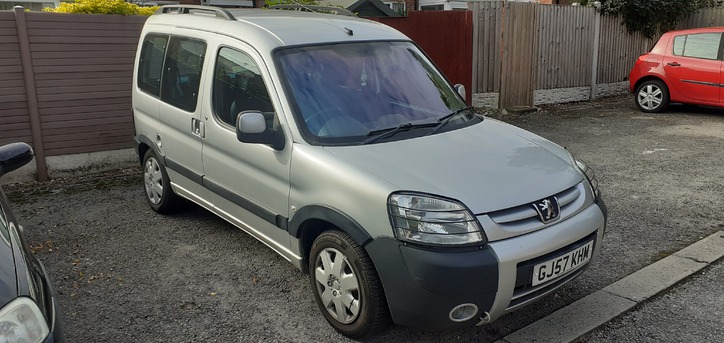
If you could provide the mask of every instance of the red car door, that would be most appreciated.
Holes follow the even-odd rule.
[[[724,104],[724,62],[721,62],[720,67],[720,80],[719,87],[720,91],[719,102],[720,104]],[[722,53],[724,56],[724,51]]]
[[[688,99],[710,103],[719,103],[722,91],[722,62],[719,58],[720,43],[722,35],[721,31],[711,33],[702,33],[674,36],[669,52],[664,56],[664,70],[672,86],[672,101],[684,101]],[[676,92],[684,98],[676,99]]]

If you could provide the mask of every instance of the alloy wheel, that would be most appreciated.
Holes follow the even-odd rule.
[[[639,91],[638,96],[638,102],[642,108],[652,111],[656,109],[661,105],[664,100],[664,94],[660,88],[653,84],[648,84]]]

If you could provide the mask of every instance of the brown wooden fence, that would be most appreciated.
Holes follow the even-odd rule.
[[[84,15],[28,12],[17,10],[0,13],[0,101],[3,105],[0,111],[0,144],[18,141],[30,142],[36,153],[39,179],[47,179],[44,157],[128,148],[132,146],[133,126],[130,102],[133,61],[140,31],[147,17],[104,15]]]
[[[0,12],[0,103],[2,107],[2,125],[0,125],[0,145],[16,141],[32,141],[32,136],[24,78],[14,14],[10,12]]]
[[[598,32],[595,9],[589,7],[559,6],[497,1],[473,3],[471,7],[476,22],[474,46],[474,59],[473,93],[499,93],[498,106],[505,107],[520,105],[534,105],[534,90],[588,86],[592,84],[594,77],[594,56],[597,50],[594,46]]]
[[[536,12],[528,10],[529,6],[524,3],[509,3],[503,8],[502,33],[502,55],[500,95],[501,103],[506,104],[524,104],[533,102],[533,86],[535,82],[536,64],[535,60],[537,47],[535,20]]]

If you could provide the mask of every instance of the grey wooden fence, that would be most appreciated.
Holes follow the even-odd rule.
[[[595,19],[596,15],[592,8],[579,6],[539,6],[532,8],[527,4],[523,4],[527,10],[535,9],[536,14],[536,38],[538,47],[535,58],[537,73],[535,83],[536,89],[544,89],[574,87],[590,85],[591,81],[595,32]]]
[[[724,26],[724,9],[720,8],[710,8],[701,10],[695,14],[692,15],[685,20],[680,23],[679,26],[681,28],[696,28],[705,27]]]
[[[658,37],[648,38],[640,34],[629,34],[627,28],[621,24],[621,18],[610,16],[602,16],[600,21],[601,25],[601,32],[599,52],[599,64],[597,70],[597,79],[599,83],[611,83],[624,81],[639,56],[651,49],[658,39]]]
[[[582,87],[590,87],[591,98],[595,93],[597,85],[624,81],[638,56],[650,50],[659,37],[648,38],[638,33],[629,33],[618,17],[600,15],[593,7],[550,5],[499,1],[473,2],[470,7],[473,12],[474,23],[473,44],[473,72],[472,93],[499,93],[499,107],[518,105],[533,105],[532,93],[536,90]],[[724,25],[724,8],[704,9],[680,22],[679,28],[707,27]]]
[[[473,16],[473,36],[472,93],[478,93],[499,92],[500,88],[501,64],[501,46],[503,17],[502,13],[503,9],[502,2],[472,2]]]

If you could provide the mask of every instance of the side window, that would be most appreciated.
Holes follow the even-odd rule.
[[[171,37],[164,64],[161,86],[161,100],[186,111],[193,112],[196,108],[200,81],[206,47],[206,43],[202,41],[194,39],[177,37]]]
[[[720,43],[722,34],[720,33],[704,33],[700,34],[694,34],[674,37],[674,54],[687,57],[710,59],[718,59]]]
[[[681,36],[676,36],[674,39],[673,54],[679,56],[683,56],[684,51],[684,47],[687,35],[679,35]]]
[[[144,38],[141,52],[138,71],[137,80],[138,87],[147,92],[156,96],[160,96],[160,87],[164,56],[168,40],[167,36],[149,35]]]
[[[259,68],[252,58],[239,51],[224,47],[220,49],[216,59],[212,106],[217,118],[221,121],[235,127],[237,117],[239,113],[248,110],[262,111],[267,119],[267,127],[272,128],[274,117],[274,111]]]

